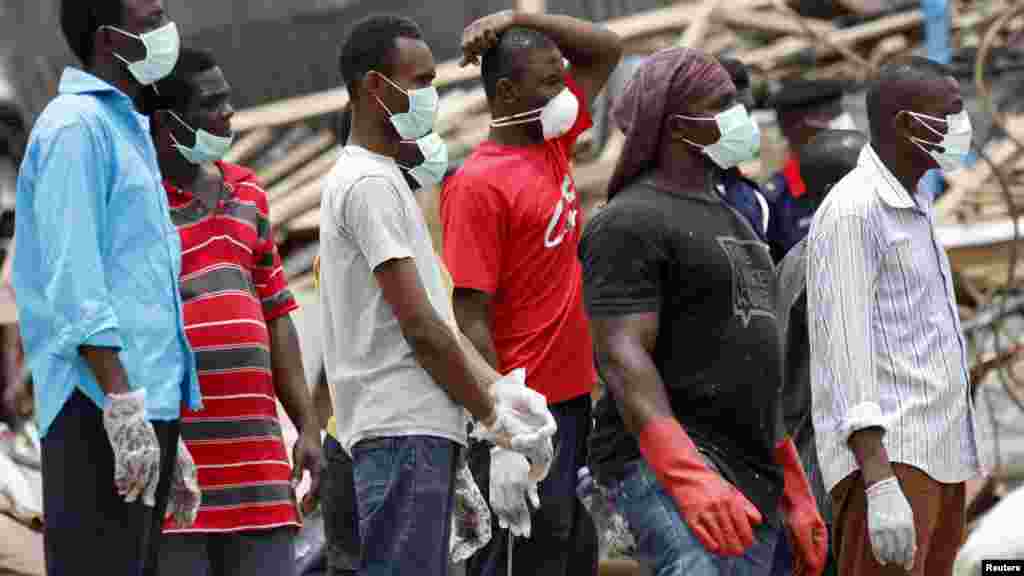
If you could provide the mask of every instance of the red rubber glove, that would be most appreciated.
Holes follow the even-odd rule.
[[[709,552],[722,555],[739,556],[754,543],[753,527],[761,524],[763,518],[755,506],[717,473],[707,467],[702,456],[676,419],[664,417],[650,420],[639,435],[639,448],[666,492],[672,496],[687,524]]]
[[[828,536],[826,526],[817,509],[817,505],[793,442],[788,436],[784,441],[778,444],[775,449],[775,461],[783,467],[784,483],[782,506],[794,553],[794,576],[820,576],[826,563]]]

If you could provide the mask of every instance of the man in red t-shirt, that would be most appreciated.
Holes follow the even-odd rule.
[[[504,11],[475,21],[463,35],[464,65],[482,59],[482,76],[493,120],[488,140],[479,146],[444,186],[441,203],[444,243],[443,257],[454,282],[454,309],[459,326],[481,353],[499,372],[524,365],[529,386],[546,396],[559,428],[555,440],[558,453],[553,468],[539,487],[540,508],[524,515],[525,495],[509,503],[507,485],[529,485],[516,477],[525,470],[519,456],[497,448],[488,456],[486,448],[477,446],[470,456],[481,487],[490,487],[490,499],[500,522],[510,526],[514,535],[527,537],[514,545],[513,573],[545,576],[596,573],[597,555],[594,527],[575,495],[576,472],[585,462],[586,442],[591,423],[589,394],[596,380],[590,333],[582,301],[581,267],[577,258],[580,204],[570,172],[569,159],[578,136],[592,125],[588,108],[618,62],[621,52],[620,38],[606,29],[571,17]],[[498,532],[489,547],[470,560],[469,574],[500,574],[507,563],[506,537]]]
[[[319,427],[305,380],[296,331],[288,313],[298,307],[288,286],[270,229],[268,198],[252,170],[220,161],[230,145],[231,92],[222,72],[208,52],[184,48],[172,74],[157,84],[158,96],[148,103],[154,140],[171,214],[181,242],[182,260],[180,283],[186,334],[195,353],[204,410],[200,412],[182,411],[181,434],[195,461],[202,498],[196,521],[186,528],[165,522],[157,573],[161,575],[194,574],[290,574],[295,571],[294,534],[299,520],[293,487],[305,469],[311,471],[314,495],[320,468]],[[278,398],[300,434],[294,448],[294,471],[290,464],[278,416]]]

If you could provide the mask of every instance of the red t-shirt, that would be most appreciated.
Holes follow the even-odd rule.
[[[271,236],[267,195],[250,169],[219,162],[227,190],[215,210],[209,210],[189,192],[165,182],[172,218],[182,241],[182,271],[180,281],[186,334],[195,353],[204,410],[197,412],[183,410],[180,432],[197,465],[202,501],[195,525],[179,530],[167,521],[164,532],[223,532],[299,525],[290,480],[291,470],[278,417],[267,323],[297,308],[284,276],[280,257]]]
[[[545,395],[549,403],[558,403],[590,393],[596,379],[590,330],[583,306],[581,266],[576,254],[580,235],[580,204],[570,172],[569,156],[579,135],[593,125],[581,90],[569,76],[565,81],[580,103],[580,112],[574,126],[561,138],[526,147],[505,146],[489,141],[482,143],[446,183],[440,196],[444,243],[442,256],[456,287],[481,291],[492,296],[494,341],[502,373],[525,366],[528,386]]]

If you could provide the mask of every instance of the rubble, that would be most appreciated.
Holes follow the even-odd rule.
[[[992,86],[1013,72],[1024,86],[1024,6],[1008,0],[960,1],[952,4],[954,44],[960,46],[954,64],[971,69],[961,78],[978,131],[979,159],[972,168],[947,176],[948,190],[936,203],[937,236],[947,249],[956,276],[964,320],[992,315],[992,298],[1019,284],[1024,268],[1016,266],[1019,233],[1013,219],[1024,216],[1024,110],[1014,92],[994,98]],[[802,16],[780,0],[690,0],[606,22],[626,40],[626,55],[642,55],[680,43],[736,58],[748,65],[756,84],[762,87],[790,77],[837,77],[860,85],[886,60],[921,50],[924,16],[912,1],[878,16],[827,20]],[[316,242],[322,181],[337,157],[339,146],[333,130],[322,129],[325,117],[332,122],[349,101],[344,86],[323,92],[274,102],[238,112],[232,122],[241,135],[228,158],[254,167],[267,185],[271,202],[272,224],[286,258],[295,255],[287,267],[294,283],[308,284],[311,262],[309,244]],[[486,137],[490,120],[477,68],[453,60],[439,64],[436,84],[443,94],[436,129],[447,141],[452,161],[457,163]],[[619,132],[599,119],[597,127],[582,137],[576,151],[575,178],[586,216],[599,205],[624,140]],[[784,145],[770,125],[765,127],[761,159],[744,167],[744,172],[766,179],[780,164]],[[438,189],[418,193],[437,246],[442,238],[438,221]],[[606,116],[609,105],[606,98],[600,100],[594,116]],[[302,127],[305,135],[295,139],[296,127]],[[1007,114],[1006,106],[1018,106]]]

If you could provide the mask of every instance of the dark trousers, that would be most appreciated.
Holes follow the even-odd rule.
[[[531,538],[516,538],[513,543],[512,574],[507,575],[509,537],[507,531],[499,529],[497,518],[492,515],[492,538],[489,544],[467,561],[467,576],[582,576],[596,574],[598,561],[597,535],[592,519],[576,496],[577,470],[586,465],[587,441],[591,428],[591,401],[589,396],[582,397],[549,406],[559,428],[555,438],[556,458],[548,476],[539,486],[541,507],[531,514]],[[489,499],[489,478],[490,460],[489,447],[479,444],[471,448],[469,457],[471,470],[484,496]]]
[[[344,451],[339,442],[329,435],[324,439],[320,491],[320,499],[323,512],[328,576],[354,576],[359,568],[360,544],[352,461]]]
[[[277,529],[220,533],[164,534],[160,547],[159,576],[295,576],[296,567],[294,538],[296,531],[293,527],[282,527]]]
[[[42,458],[46,564],[48,576],[62,576],[94,573],[109,576],[155,576],[163,516],[166,508],[179,434],[178,421],[153,423],[161,450],[161,473],[154,507],[144,506],[140,500],[127,504],[114,487],[114,455],[103,425],[101,410],[77,389],[65,404],[42,440]]]
[[[396,576],[410,574],[421,576],[447,576],[449,572],[449,547],[454,496],[454,479],[459,456],[459,446],[450,440],[427,436],[373,438],[358,442],[352,449],[353,473],[358,514],[361,558],[360,576]]]

